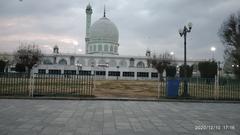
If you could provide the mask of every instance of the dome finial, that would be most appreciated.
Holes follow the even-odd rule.
[[[104,16],[102,17],[106,17],[106,13],[105,4],[104,6]]]

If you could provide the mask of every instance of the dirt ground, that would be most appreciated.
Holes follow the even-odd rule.
[[[95,88],[94,95],[98,97],[121,97],[140,98],[156,98],[157,96],[157,81],[147,81],[137,80],[139,81],[131,80],[99,80],[95,81]]]

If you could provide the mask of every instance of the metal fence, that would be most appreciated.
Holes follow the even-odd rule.
[[[0,95],[3,96],[93,96],[94,85],[93,80],[93,76],[89,75],[61,75],[39,74],[34,74],[30,76],[27,74],[11,74],[7,73],[5,74],[0,74]]]
[[[31,77],[27,74],[17,73],[18,74],[8,73],[4,73],[0,74],[0,95],[3,96],[10,96],[15,95],[24,96],[29,95],[29,77]]]
[[[0,75],[0,96],[93,96],[94,94],[95,85],[94,81],[95,76],[89,75],[90,74],[82,75],[62,75],[40,74],[34,74],[32,75],[16,73],[5,73]],[[240,100],[240,80],[233,79],[215,78],[187,78],[188,86],[188,90],[189,98],[196,99],[204,99],[227,100]],[[162,97],[167,97],[167,93],[172,90],[167,89],[168,83],[168,78],[158,82],[158,93],[154,93],[155,97],[161,98]],[[179,78],[172,78],[179,80],[178,97],[182,96],[184,89],[183,79]],[[155,83],[149,83],[148,86],[150,90],[148,92],[152,91],[152,89],[156,89]],[[150,84],[155,85],[150,88]]]
[[[188,90],[189,98],[196,99],[207,99],[226,100],[240,100],[240,80],[234,79],[229,79],[219,78],[221,79],[215,78],[188,78],[187,81],[188,86]],[[158,86],[158,97],[166,97],[169,90],[167,88],[168,83],[168,79],[161,81],[159,81]],[[182,97],[184,89],[184,82],[182,78],[174,78],[179,80],[178,97]]]

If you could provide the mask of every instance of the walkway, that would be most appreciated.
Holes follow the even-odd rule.
[[[26,135],[95,135],[153,135],[163,134],[164,135],[181,135],[199,134],[208,135],[217,134],[215,135],[224,134],[235,135],[240,134],[240,104],[216,103],[193,103],[171,102],[144,102],[122,101],[89,101],[67,100],[32,100],[10,99],[0,99],[0,134],[3,135],[7,134]]]

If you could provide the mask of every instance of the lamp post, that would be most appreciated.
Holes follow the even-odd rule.
[[[117,81],[119,76],[120,76],[119,67],[120,66],[117,66],[117,72],[118,70],[117,75]]]
[[[91,75],[94,76],[95,76],[95,72],[93,68],[94,68],[94,63],[92,63],[91,66]]]
[[[183,35],[184,39],[184,89],[183,96],[187,97],[188,95],[189,97],[188,93],[187,78],[187,71],[186,67],[187,68],[186,53],[186,41],[187,33],[191,32],[192,27],[192,23],[190,23],[192,22],[188,23],[188,27],[186,26],[185,25],[183,29],[179,29],[179,33],[182,38]]]
[[[77,63],[76,65],[77,67],[78,73],[80,76],[80,70],[82,70],[82,64]]]
[[[216,50],[216,49],[213,45],[210,49],[212,53],[212,61],[214,61],[214,54]]]
[[[172,50],[170,53],[172,60],[174,56],[174,52]]]

